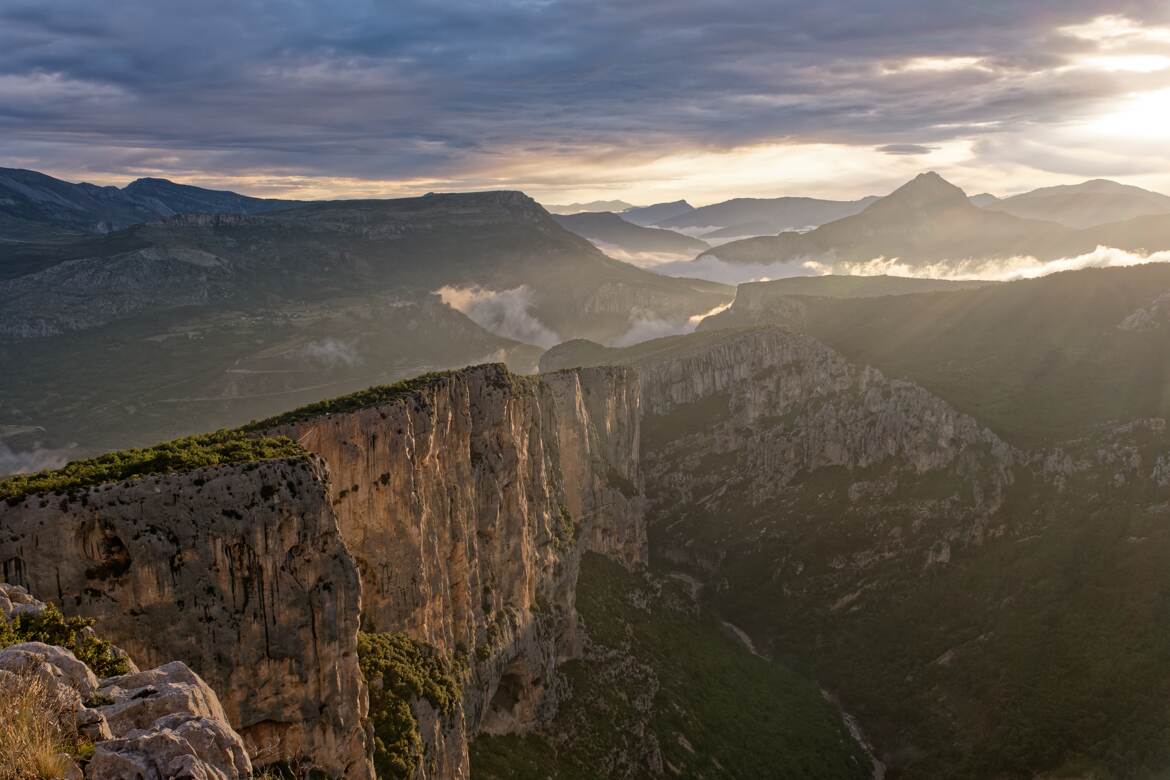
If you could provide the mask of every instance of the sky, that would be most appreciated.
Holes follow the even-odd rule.
[[[171,2],[167,0],[0,0],[0,166],[33,168],[65,179],[119,185],[146,175],[272,197],[390,197],[452,190],[521,189],[546,203],[618,198],[641,204],[684,197],[698,205],[737,196],[805,195],[844,198],[886,193],[921,170],[934,169],[968,191],[1004,194],[1100,176],[1170,193],[1170,4],[1164,0],[914,0],[754,0],[706,2],[679,0],[329,0]]]

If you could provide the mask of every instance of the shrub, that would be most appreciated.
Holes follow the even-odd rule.
[[[279,426],[330,415],[383,405],[398,399],[415,395],[420,391],[433,386],[445,379],[458,373],[458,370],[428,373],[392,384],[375,386],[347,395],[317,402],[265,419],[248,423],[243,429],[249,431],[263,431]]]
[[[0,617],[0,648],[26,642],[40,642],[68,649],[100,678],[127,674],[130,670],[127,659],[117,654],[111,643],[97,636],[88,630],[94,622],[90,619],[64,616],[55,605],[48,605],[44,611],[38,614],[27,613],[16,615],[10,623]]]
[[[423,746],[411,702],[424,697],[444,716],[452,716],[461,704],[462,691],[459,679],[460,667],[429,647],[399,633],[362,634],[358,638],[359,664],[369,686],[369,715],[374,731],[374,760],[379,778],[412,778],[420,765],[423,754]]]
[[[146,448],[136,448],[107,453],[94,458],[71,462],[61,469],[12,476],[0,482],[0,499],[15,503],[29,494],[54,491],[63,491],[150,475],[184,471],[220,465],[236,464],[268,459],[307,457],[306,452],[287,437],[258,437],[239,431],[221,430],[213,433],[183,438]]]

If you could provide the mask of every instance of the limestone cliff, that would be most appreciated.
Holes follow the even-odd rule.
[[[365,695],[355,652],[361,594],[355,566],[342,541],[324,487],[327,475],[321,463],[311,459],[288,459],[197,470],[81,489],[65,494],[38,494],[0,508],[0,553],[4,580],[60,605],[68,613],[95,618],[97,629],[144,664],[156,665],[177,659],[187,663],[219,693],[228,717],[259,762],[290,761],[318,767],[334,776],[366,777],[370,770],[363,720]]]
[[[319,404],[254,427],[291,435],[310,454],[160,475],[48,493],[15,496],[0,507],[0,553],[3,581],[17,584],[73,613],[94,617],[101,632],[143,662],[186,661],[221,695],[226,713],[259,765],[279,761],[341,777],[370,777],[372,744],[366,722],[368,691],[357,662],[357,631],[400,633],[432,647],[461,671],[459,707],[441,711],[422,696],[411,702],[426,754],[417,778],[466,778],[469,739],[477,733],[525,731],[555,710],[558,702],[557,662],[580,654],[574,593],[582,552],[598,551],[631,566],[647,559],[639,456],[640,391],[636,376],[627,369],[598,368],[525,379],[491,364]]]
[[[362,573],[364,631],[404,633],[470,665],[461,712],[447,723],[421,701],[415,711],[429,746],[426,777],[467,777],[467,738],[480,731],[505,732],[528,728],[556,706],[555,669],[557,661],[578,654],[575,589],[580,556],[586,550],[607,553],[631,565],[646,560],[639,468],[639,388],[635,376],[626,369],[592,369],[531,379],[511,375],[500,365],[488,365],[444,375],[391,402],[287,423],[270,430],[288,436],[327,461],[332,477],[332,497],[342,534]]]
[[[639,361],[648,418],[645,424],[647,480],[659,515],[681,522],[661,534],[663,554],[717,567],[719,554],[700,542],[713,536],[739,537],[746,531],[710,527],[710,518],[729,514],[739,523],[770,515],[757,532],[789,539],[791,559],[773,576],[796,576],[809,564],[797,551],[808,542],[808,522],[824,525],[827,513],[841,532],[838,547],[826,562],[840,587],[880,561],[910,557],[925,565],[949,557],[951,545],[978,542],[987,532],[1013,478],[1014,451],[993,433],[913,383],[888,379],[875,369],[855,366],[813,338],[774,327],[696,340],[695,347]]]

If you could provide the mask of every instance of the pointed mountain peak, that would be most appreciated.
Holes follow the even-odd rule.
[[[969,206],[967,196],[962,189],[952,184],[935,172],[929,171],[919,175],[890,194],[874,203],[870,208],[880,207],[884,210],[893,208],[917,210]]]

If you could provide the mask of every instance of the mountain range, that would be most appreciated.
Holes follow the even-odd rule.
[[[186,212],[244,214],[257,214],[295,204],[291,201],[254,198],[227,191],[211,190],[179,184],[164,179],[146,178],[136,180],[122,188],[81,183],[69,183],[31,170],[0,168],[0,241],[44,239],[45,233],[105,234],[145,222]]]
[[[956,271],[969,261],[1030,257],[1044,260],[1081,255],[1102,245],[1132,251],[1153,251],[1170,248],[1170,213],[1138,217],[1119,223],[1102,224],[1077,230],[1050,220],[1062,213],[1066,221],[1074,222],[1101,197],[1095,187],[1077,190],[1039,210],[1048,220],[1026,218],[1009,212],[1033,198],[1010,199],[1009,209],[975,206],[963,191],[935,173],[924,173],[886,196],[869,204],[862,212],[827,223],[806,233],[788,232],[727,243],[703,253],[724,262],[755,265],[788,264],[796,268],[809,261],[831,266],[893,258],[911,267],[944,263]],[[1114,213],[1129,213],[1130,206],[1118,206]],[[1128,198],[1131,191],[1124,189],[1121,196]]]
[[[1,430],[18,432],[6,445],[18,449],[121,446],[243,421],[296,402],[394,379],[420,371],[498,358],[521,370],[534,366],[539,347],[573,335],[612,341],[642,327],[690,329],[690,319],[730,300],[731,290],[716,284],[663,277],[609,258],[584,239],[564,230],[544,209],[522,194],[509,192],[439,195],[399,200],[274,203],[154,181],[99,191],[116,203],[151,204],[150,220],[107,232],[92,219],[100,211],[84,197],[92,188],[40,177],[35,199],[28,188],[13,213],[31,214],[26,203],[37,202],[37,231],[0,244],[0,353],[7,367]],[[154,216],[165,200],[167,209],[204,206],[222,211]],[[147,212],[122,210],[118,220],[142,219]],[[81,206],[62,206],[66,193]]]
[[[627,221],[624,215],[610,212],[583,212],[577,214],[553,217],[557,222],[567,229],[591,241],[605,252],[611,248],[623,254],[630,255],[649,253],[689,258],[706,250],[710,246],[704,241],[667,229],[644,227]]]

